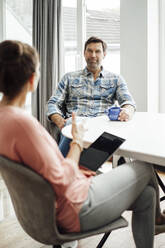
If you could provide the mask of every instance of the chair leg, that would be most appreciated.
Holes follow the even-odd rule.
[[[102,248],[104,244],[109,236],[111,232],[110,230],[109,232],[105,233],[103,237],[99,243],[96,248]]]
[[[159,184],[163,192],[165,193],[165,186],[161,179],[157,173],[155,170],[155,173]],[[161,201],[165,200],[165,196],[164,196],[160,198],[160,202]]]

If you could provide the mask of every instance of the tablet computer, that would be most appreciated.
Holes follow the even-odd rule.
[[[114,154],[113,153],[120,147],[120,145],[126,140],[122,138],[112,134],[105,132],[104,132],[97,138],[95,142],[90,145],[87,149],[84,149],[80,156],[80,159],[79,164],[93,171],[97,171],[100,166],[110,157]]]

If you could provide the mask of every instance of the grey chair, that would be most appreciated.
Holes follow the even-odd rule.
[[[55,123],[52,122],[47,120],[47,129],[50,134],[55,140],[57,143],[58,145],[59,143],[61,134],[61,130],[57,127]],[[66,118],[66,114],[67,110],[65,100],[61,107],[61,110],[63,114],[64,118]],[[46,109],[46,111],[48,107],[47,105]],[[45,115],[46,117],[46,112]]]
[[[50,183],[41,176],[25,165],[17,163],[6,158],[0,155],[0,171],[8,189],[14,208],[17,217],[20,224],[27,234],[37,241],[47,245],[51,245],[55,248],[60,248],[63,243],[65,242],[82,239],[91,236],[103,233],[105,233],[102,239],[98,244],[97,248],[101,248],[103,246],[111,231],[119,228],[126,227],[128,224],[126,220],[122,217],[107,225],[95,230],[86,232],[74,233],[65,233],[57,226],[56,221],[56,216],[55,201],[56,197],[54,192]]]
[[[55,140],[57,143],[58,145],[60,140],[61,131],[55,124],[49,121],[47,121],[47,129],[50,134]]]

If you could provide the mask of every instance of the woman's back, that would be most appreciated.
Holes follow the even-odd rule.
[[[74,162],[68,159],[64,159],[58,148],[57,144],[39,122],[25,111],[17,107],[9,106],[0,107],[0,154],[5,156],[12,160],[25,164],[31,167],[45,178],[52,184],[57,196],[57,216],[61,226],[65,226],[66,230],[71,231],[79,231],[79,223],[77,216],[78,211],[85,199],[86,199],[90,182],[90,178],[85,177],[78,169]]]

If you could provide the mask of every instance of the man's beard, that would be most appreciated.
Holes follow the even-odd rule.
[[[93,62],[89,60],[87,62],[88,67],[94,69],[100,68],[100,63],[98,61],[94,62]]]

